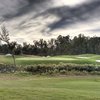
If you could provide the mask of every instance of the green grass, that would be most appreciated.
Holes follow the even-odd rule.
[[[15,73],[11,74],[0,74],[0,100],[100,100],[100,77],[98,76],[61,76],[57,77],[43,76],[35,76],[31,75],[28,73]],[[98,62],[96,62],[96,60],[100,60],[100,55],[89,54],[85,54],[83,55],[66,55],[50,57],[29,56],[16,56],[16,61],[17,65],[23,65],[42,64],[55,64],[64,63],[83,64],[93,64],[100,65],[100,63]],[[1,55],[0,58],[0,63],[8,64],[12,64],[12,59],[11,57],[7,57],[3,55]]]
[[[65,56],[61,56],[49,57],[45,57],[31,56],[16,56],[16,61],[18,65],[23,65],[38,64],[58,64],[62,62],[63,63],[68,63],[83,64],[99,64],[99,63],[95,61],[100,59],[100,56],[98,55],[77,55],[71,56],[73,55],[69,56],[63,55]],[[12,58],[10,57],[0,56],[0,63],[4,63],[11,64],[12,62]],[[79,58],[81,57],[89,57],[87,58]]]
[[[29,55],[25,56],[16,56],[16,61],[17,65],[26,65],[41,64],[53,64],[66,63],[81,64],[89,64],[100,65],[100,62],[96,62],[96,60],[100,60],[100,55],[90,54],[86,54],[82,55],[64,55],[60,56],[48,57],[32,56],[27,56]],[[13,62],[11,57],[6,57],[3,55],[1,55],[0,58],[0,63],[12,64]]]
[[[52,77],[30,76],[32,75],[28,76],[16,75],[7,74],[5,75],[0,75],[0,100],[100,100],[100,78],[95,76],[81,77]]]

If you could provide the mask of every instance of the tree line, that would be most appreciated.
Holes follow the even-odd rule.
[[[17,43],[18,42],[11,42],[10,44],[12,47],[12,49],[14,44],[14,50],[16,55],[26,54],[28,55],[32,55],[47,56],[61,55],[82,54],[88,54],[86,53],[93,54],[100,54],[100,37],[89,37],[82,35],[84,34],[78,34],[80,35],[76,36],[72,39],[71,38],[69,35],[65,36],[60,35],[55,39],[51,39],[47,41],[42,39],[35,41],[33,41],[33,44],[31,44],[24,42],[22,45]],[[10,53],[10,50],[7,48],[9,48],[7,44],[1,44],[0,47],[0,52],[1,54],[5,54]]]

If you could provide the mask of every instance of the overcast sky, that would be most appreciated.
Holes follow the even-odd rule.
[[[55,38],[59,35],[64,35],[62,36],[69,35],[72,37],[77,35],[81,33],[87,36],[100,36],[100,0],[0,0],[0,25],[6,24],[5,25],[9,31],[11,38],[12,41],[18,41],[19,43],[26,42],[24,41],[31,43],[34,41],[32,40],[37,40],[41,38],[46,39]]]

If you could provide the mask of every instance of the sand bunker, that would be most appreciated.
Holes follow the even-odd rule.
[[[96,60],[96,62],[100,62],[100,60]]]
[[[89,57],[76,57],[78,58],[85,59],[89,59]]]

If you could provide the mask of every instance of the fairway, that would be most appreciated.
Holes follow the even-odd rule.
[[[0,75],[0,100],[100,100],[100,78],[95,76],[85,77],[66,77],[53,77],[33,76],[29,75],[31,76],[14,75],[9,75],[10,74],[6,75]]]
[[[90,76],[88,75],[84,76],[85,74],[82,76],[71,76],[74,74],[68,75],[60,75],[59,73],[59,76],[55,75],[55,76],[46,75],[46,74],[40,76],[39,74],[35,75],[32,75],[32,73],[24,72],[18,72],[11,74],[12,73],[6,74],[0,74],[0,100],[100,100],[100,77],[98,76]],[[57,56],[49,57],[31,56],[27,55],[21,56],[16,56],[16,61],[17,65],[26,65],[43,64],[57,64],[62,63],[81,64],[89,64],[100,65],[99,59],[100,61],[100,57],[99,55],[89,54],[85,54],[83,55],[69,55]],[[3,55],[1,55],[0,58],[0,63],[8,64],[12,64],[13,62],[12,57],[7,57]]]
[[[16,56],[16,61],[17,65],[26,65],[41,64],[54,64],[65,63],[80,64],[89,64],[100,65],[100,55],[90,54],[84,54],[82,55],[67,55],[57,56],[49,57],[51,56],[47,57],[35,56],[26,55],[22,56]],[[11,64],[13,63],[12,58],[13,57],[6,57],[5,55],[1,55],[0,58],[0,63]]]

